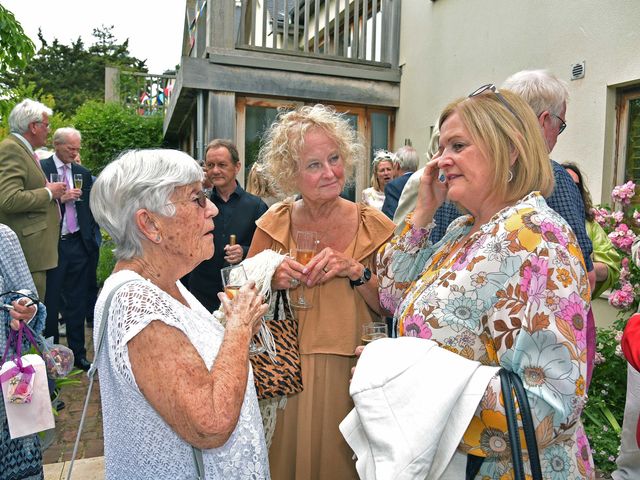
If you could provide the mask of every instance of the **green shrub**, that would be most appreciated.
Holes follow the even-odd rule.
[[[612,329],[599,329],[597,333],[597,351],[596,362],[591,383],[588,392],[588,400],[582,416],[583,422],[592,450],[595,465],[601,472],[610,473],[616,468],[615,460],[619,452],[621,429],[623,419],[626,394],[626,376],[627,368],[625,359],[621,356],[620,343],[620,331]]]
[[[100,247],[100,252],[97,273],[97,281],[99,286],[103,285],[105,280],[110,276],[116,262],[113,252],[114,244],[110,236],[103,230],[101,231],[102,237],[102,243]]]
[[[73,124],[82,134],[82,147],[81,154],[83,165],[90,169],[94,175],[98,175],[108,163],[119,156],[121,152],[131,149],[156,148],[163,146],[162,128],[163,122],[162,115],[140,116],[133,110],[114,102],[104,103],[93,101],[88,101],[79,108],[73,120]]]

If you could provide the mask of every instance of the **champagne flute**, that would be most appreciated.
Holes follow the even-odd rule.
[[[361,336],[362,344],[365,346],[374,341],[379,339],[388,337],[387,326],[386,322],[370,322],[363,325],[362,330],[362,338]]]
[[[298,231],[296,238],[295,260],[305,266],[312,259],[316,252],[317,242],[317,233],[312,231]],[[305,288],[304,282],[301,282],[300,290],[300,294],[296,302],[292,302],[291,306],[298,309],[309,309],[313,306],[304,298]]]
[[[224,290],[225,293],[228,298],[233,301],[237,295],[240,288],[248,281],[245,269],[242,265],[238,264],[239,265],[233,265],[221,269],[221,273]],[[263,345],[258,345],[252,337],[249,347],[249,355],[255,355],[261,353],[266,349]]]
[[[74,188],[78,189],[82,189],[83,183],[83,175],[81,174],[74,174],[73,177],[74,184]],[[79,198],[75,201],[83,201],[81,200],[83,199]]]

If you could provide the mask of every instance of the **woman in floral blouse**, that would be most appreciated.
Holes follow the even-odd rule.
[[[421,180],[417,205],[403,233],[381,250],[378,267],[382,306],[393,313],[398,334],[435,340],[444,348],[487,365],[499,365],[520,374],[528,394],[537,436],[544,479],[593,479],[594,471],[589,445],[579,418],[585,402],[586,347],[585,320],[591,296],[579,246],[569,226],[542,198],[553,189],[553,175],[546,148],[535,114],[522,99],[508,91],[498,92],[492,84],[448,105],[439,119],[441,134],[438,154],[428,163]],[[511,478],[513,472],[499,378],[493,378],[459,446],[463,452],[486,458],[476,478],[495,479]],[[447,197],[470,213],[453,222],[440,242],[432,245],[428,239],[434,213]]]

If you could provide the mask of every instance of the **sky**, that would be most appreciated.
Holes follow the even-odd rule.
[[[158,74],[168,69],[173,69],[180,61],[186,0],[0,0],[1,5],[12,12],[21,24],[26,34],[33,40],[37,50],[40,46],[37,36],[38,28],[41,28],[45,39],[50,42],[56,37],[61,43],[69,45],[80,36],[87,47],[95,42],[92,32],[93,28],[114,25],[112,32],[119,44],[129,38],[129,50],[132,55],[142,60],[147,59],[147,66],[150,73]]]

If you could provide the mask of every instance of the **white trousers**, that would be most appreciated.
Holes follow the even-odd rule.
[[[613,480],[635,480],[640,479],[640,450],[638,447],[636,439],[636,430],[640,412],[640,373],[633,368],[630,364],[627,364],[627,387],[625,407],[621,439],[620,454],[616,460],[617,468],[612,474]]]

